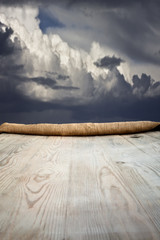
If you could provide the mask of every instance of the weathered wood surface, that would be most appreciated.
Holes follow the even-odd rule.
[[[0,134],[0,239],[5,240],[80,240],[147,240],[160,240],[160,132],[149,132],[139,134],[115,136],[83,137],[56,137],[34,136],[7,134]]]

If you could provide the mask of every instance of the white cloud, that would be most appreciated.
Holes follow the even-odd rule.
[[[26,6],[25,5],[22,7],[7,7],[1,6],[0,9],[0,13],[5,15],[10,23],[12,20],[14,23],[15,19],[23,26],[24,26],[27,31],[30,32],[34,31],[34,30],[39,28],[38,23],[39,23],[38,19],[36,19],[37,14],[38,16],[38,8],[27,5],[29,6]]]

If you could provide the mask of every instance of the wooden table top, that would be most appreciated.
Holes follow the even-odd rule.
[[[0,240],[110,240],[160,240],[160,131],[137,134],[124,135],[85,137],[35,136],[12,134],[0,134]]]

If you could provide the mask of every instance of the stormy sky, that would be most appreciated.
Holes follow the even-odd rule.
[[[145,120],[160,121],[160,4],[160,0],[101,0],[97,1],[85,0],[80,1],[68,0],[57,1],[51,0],[40,1],[14,0],[0,0],[0,122],[37,123],[99,122]]]

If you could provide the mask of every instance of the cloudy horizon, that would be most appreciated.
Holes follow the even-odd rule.
[[[98,2],[89,0],[85,1],[73,1],[65,0],[60,3],[54,0],[40,1],[0,0],[0,123],[6,122],[29,123],[39,123],[43,122],[54,123],[83,122],[100,122],[145,120],[160,121],[160,21],[160,2],[147,0],[121,1],[102,0]]]

